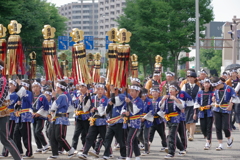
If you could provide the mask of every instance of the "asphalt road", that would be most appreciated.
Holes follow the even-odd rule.
[[[232,133],[233,138],[234,136],[234,141],[233,146],[231,149],[227,149],[226,140],[225,138],[223,142],[224,144],[224,150],[220,151],[216,151],[215,149],[218,145],[216,138],[216,133],[213,129],[213,133],[212,146],[210,150],[203,150],[204,144],[205,146],[205,141],[202,134],[195,134],[195,136],[194,141],[188,142],[188,147],[186,156],[180,157],[176,154],[174,159],[191,160],[222,160],[220,159],[229,160],[235,160],[240,159],[240,137],[239,130],[234,130]],[[166,154],[165,152],[159,152],[159,151],[161,147],[161,140],[158,134],[155,134],[154,142],[152,143],[151,148],[151,153],[147,156],[141,157],[141,159],[146,160],[152,160],[163,159]],[[71,144],[74,130],[74,126],[72,122],[72,125],[68,127],[67,134],[67,139],[70,144]],[[34,159],[39,160],[44,160],[51,155],[51,151],[46,154],[36,154],[34,155]],[[32,144],[34,152],[36,149],[36,145],[34,141],[34,137],[33,140]],[[119,155],[119,151],[114,151],[113,154],[116,157],[120,156]],[[61,155],[61,159],[63,160],[67,160],[67,155]],[[102,147],[100,155],[102,156],[104,149],[104,147]],[[78,144],[78,149],[82,148],[82,144]],[[93,160],[97,159],[93,157],[89,157],[89,159]],[[2,150],[3,145],[0,145],[0,150]],[[71,159],[80,159],[76,157],[75,157]],[[3,158],[7,160],[12,158]],[[132,158],[133,160],[136,158]],[[167,129],[166,132],[167,134]]]

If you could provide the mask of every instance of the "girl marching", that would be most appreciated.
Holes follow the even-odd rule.
[[[201,130],[204,136],[205,139],[206,137],[206,143],[204,147],[204,150],[209,150],[211,145],[212,133],[213,117],[213,113],[211,108],[213,93],[213,88],[211,84],[209,79],[205,79],[203,83],[203,90],[199,91],[196,98],[194,106],[194,108],[198,108],[199,112],[198,116],[200,119],[200,124]]]

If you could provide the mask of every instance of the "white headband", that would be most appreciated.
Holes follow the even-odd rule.
[[[15,86],[17,86],[17,83],[15,81],[11,80],[8,82],[12,84]]]
[[[172,85],[170,85],[169,88],[173,88],[177,91],[179,91],[179,90],[176,86]]]
[[[39,82],[35,81],[32,83],[32,86],[37,85],[41,87],[41,84]]]
[[[21,82],[21,84],[22,86],[29,87],[29,84],[25,82]]]
[[[80,81],[79,86],[83,86],[87,87],[87,84],[83,83],[81,83]],[[103,86],[103,88],[104,88],[104,87]]]
[[[219,81],[215,83],[212,83],[210,84],[214,87],[220,84],[222,84],[222,81],[220,79]]]
[[[140,79],[136,78],[131,78],[131,81],[135,81],[139,83],[141,83]]]
[[[45,91],[44,93],[49,95],[52,96],[52,93],[48,91]]]
[[[175,73],[171,72],[165,72],[166,76],[175,76]]]
[[[229,75],[226,73],[221,74],[224,76],[225,76]]]
[[[206,71],[202,69],[202,70],[198,72],[200,73],[205,73],[207,76],[207,72]]]
[[[4,68],[1,64],[0,66],[0,70],[3,70]]]
[[[238,73],[237,70],[231,70],[230,73],[236,72],[237,73]]]
[[[99,88],[104,88],[106,87],[102,84],[98,84],[94,87]]]
[[[149,94],[146,93],[144,94],[141,95],[143,96],[147,96]]]
[[[159,93],[160,93],[160,90],[159,89],[151,88],[150,91],[151,94],[154,90],[155,91]]]
[[[160,73],[154,73],[153,76],[160,76]]]
[[[64,76],[63,78],[64,80],[68,80],[70,79],[66,76]]]
[[[59,83],[57,83],[56,86],[60,88],[65,90],[67,88]]]
[[[204,83],[207,82],[211,84],[211,83],[210,79],[206,79],[208,78],[204,79],[203,83],[204,81]]]
[[[135,90],[140,91],[141,88],[137,86],[131,86],[130,89],[134,89]]]

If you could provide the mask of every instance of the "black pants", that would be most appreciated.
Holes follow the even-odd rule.
[[[186,129],[186,125],[185,121],[180,121],[179,125],[178,126],[178,131],[180,138],[180,140],[177,136],[177,147],[180,151],[188,149],[187,148],[187,142]]]
[[[167,147],[167,144],[165,130],[165,125],[163,122],[159,124],[153,124],[155,125],[151,126],[150,132],[150,136],[149,141],[152,142],[154,137],[155,131],[157,131],[160,136],[162,140],[162,142],[161,142],[163,147]]]
[[[106,125],[100,126],[92,125],[94,126],[90,126],[89,129],[88,133],[86,137],[86,142],[84,146],[83,154],[86,154],[87,155],[89,150],[94,143],[99,133],[100,135],[103,139],[103,141],[104,141],[106,133]],[[103,143],[101,143],[98,148],[101,148],[101,147]],[[95,150],[97,151],[98,149],[97,150],[95,146]]]
[[[21,138],[23,139],[23,143],[26,149],[27,150],[25,155],[28,156],[32,156],[32,147],[31,140],[32,142],[31,127],[31,122],[19,122],[21,123],[17,123],[15,124],[14,133],[14,140],[21,154],[23,153],[22,145],[21,142]]]
[[[169,129],[168,142],[168,153],[172,155],[174,155],[175,154],[176,144],[178,140],[177,131],[178,133],[178,125],[180,124],[176,123],[172,123],[168,121],[167,124]],[[180,150],[182,150],[181,148]]]
[[[75,125],[75,129],[74,134],[72,140],[72,147],[75,149],[77,149],[78,142],[80,134],[81,134],[81,139],[83,147],[84,146],[86,141],[86,137],[89,127],[89,121],[87,120],[80,120],[78,119],[74,122],[76,123]]]
[[[207,117],[207,116],[206,114],[204,118],[200,118],[200,122],[201,130],[205,138],[206,136],[208,141],[209,139],[211,142],[212,134],[212,129],[213,121],[213,117]]]
[[[15,120],[9,120],[9,136],[12,140],[13,138],[13,136],[15,124]],[[9,151],[5,148],[7,147],[3,147],[2,154],[3,156],[7,157],[9,153]]]
[[[217,138],[218,140],[222,140],[223,139],[222,134],[222,130],[224,131],[225,135],[225,137],[229,137],[231,136],[230,127],[230,115],[228,113],[214,112],[215,125],[216,129]]]
[[[9,118],[8,116],[6,117],[1,117],[0,120],[0,138],[1,142],[6,149],[10,152],[14,159],[15,160],[21,160],[21,156],[19,151],[13,140],[9,137],[10,133],[9,132]]]
[[[47,119],[45,124],[46,128],[45,132],[48,139],[49,146],[50,144],[51,146],[50,141],[50,132],[49,134],[50,130],[50,126],[51,122],[48,120]]]
[[[113,141],[113,137],[115,136],[118,143],[119,143],[120,147],[120,154],[122,157],[126,157],[126,145],[124,139],[124,133],[123,124],[121,123],[117,123],[117,124],[110,126],[108,126],[106,133],[104,144],[105,148],[104,156],[105,156],[109,157],[111,153],[110,153],[112,141]]]
[[[148,129],[143,123],[140,130],[139,128],[139,130],[137,134],[138,139],[143,145],[144,143],[145,151],[145,152],[149,152],[149,144],[150,130],[150,126]]]
[[[57,156],[58,155],[59,145],[62,149],[63,148],[67,151],[68,151],[72,148],[71,147],[65,138],[65,135],[64,135],[67,129],[67,126],[65,125],[55,124],[55,122],[53,122],[52,124],[51,122],[50,134],[51,138],[50,139],[52,151],[52,154],[53,156]]]
[[[132,154],[134,151],[135,157],[140,156],[140,150],[138,146],[137,134],[138,130],[139,129],[129,127],[127,138],[127,157],[132,158]]]
[[[42,149],[42,147],[47,145],[46,139],[45,138],[42,132],[44,127],[44,124],[45,120],[37,118],[34,118],[33,128],[33,132],[36,144],[37,144],[37,148],[40,149]]]
[[[186,127],[186,122],[184,121],[180,121],[178,129],[178,134],[179,132],[180,139],[183,145],[185,151],[187,148],[187,142]]]

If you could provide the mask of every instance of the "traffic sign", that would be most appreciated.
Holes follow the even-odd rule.
[[[58,49],[61,50],[68,50],[69,44],[69,40],[68,36],[58,36]]]
[[[106,36],[106,45],[105,43],[106,49],[108,49],[108,45],[113,42],[108,40],[108,36]]]
[[[84,36],[84,40],[85,48],[88,50],[93,50],[94,48],[94,37],[92,36]]]
[[[76,42],[72,41],[72,37],[69,36],[69,46],[73,46],[75,43]]]

